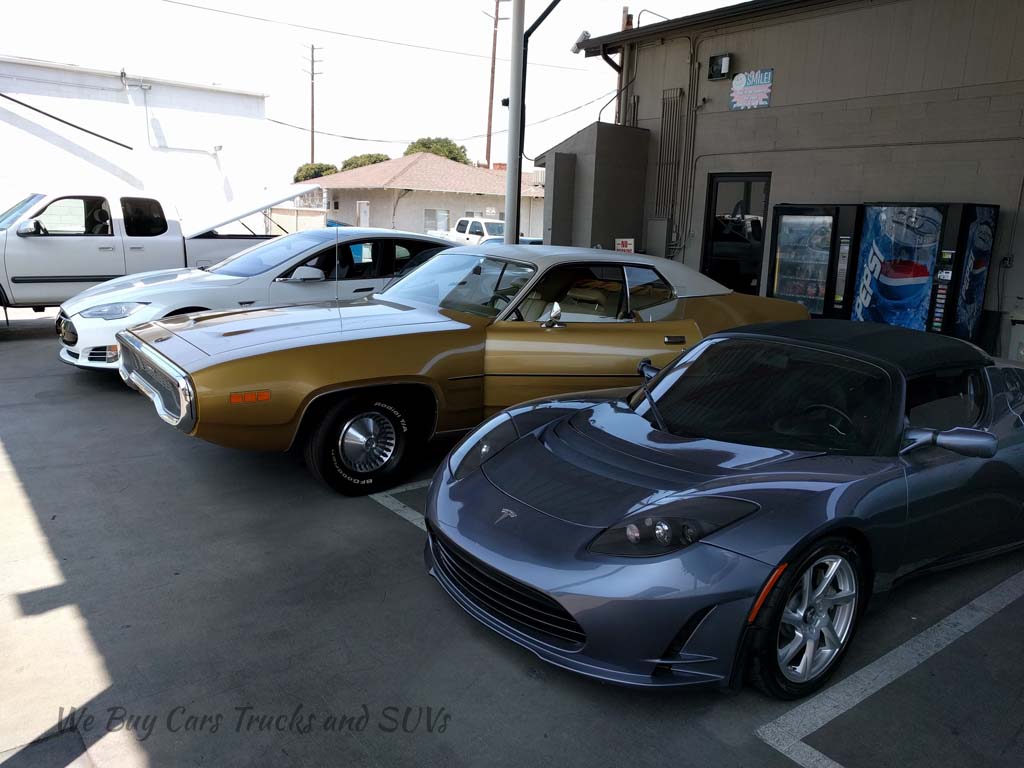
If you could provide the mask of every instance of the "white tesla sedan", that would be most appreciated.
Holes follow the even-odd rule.
[[[164,317],[202,311],[276,304],[290,304],[357,298],[382,290],[389,281],[453,244],[448,240],[392,230],[345,227],[330,227],[299,232],[263,242],[205,269],[174,269],[140,273],[111,280],[84,291],[62,304],[57,320],[57,332],[61,341],[60,360],[84,368],[117,370],[120,351],[114,335],[125,328]]]

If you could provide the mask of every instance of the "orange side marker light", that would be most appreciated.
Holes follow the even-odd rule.
[[[748,615],[747,620],[748,623],[753,623],[757,617],[758,613],[770,592],[787,567],[788,563],[782,563],[770,575]]]

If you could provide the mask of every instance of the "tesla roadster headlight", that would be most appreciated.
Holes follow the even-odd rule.
[[[470,474],[519,437],[512,420],[507,413],[501,413],[470,434],[453,451],[449,459],[449,468],[455,480],[459,480]]]
[[[138,311],[149,304],[149,302],[122,302],[95,306],[82,311],[80,315],[86,318],[111,320],[126,318]]]
[[[661,514],[634,513],[620,523],[605,530],[590,545],[589,549],[596,553],[632,557],[651,557],[666,554],[686,547],[714,532],[748,515],[757,509],[758,505],[744,500],[722,497],[697,497],[675,505]]]

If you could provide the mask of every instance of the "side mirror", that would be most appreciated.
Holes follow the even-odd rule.
[[[644,378],[645,381],[649,381],[655,377],[659,373],[661,369],[654,366],[650,358],[645,358],[640,360],[637,367],[637,373]]]
[[[553,304],[548,320],[543,322],[542,326],[546,328],[553,328],[564,327],[564,324],[559,321],[561,321],[562,311],[559,303],[556,300]]]
[[[961,427],[958,427],[943,431],[921,428],[909,428],[904,431],[903,439],[906,444],[899,453],[903,455],[923,446],[932,445],[967,457],[986,458],[994,457],[998,449],[998,440],[995,435],[983,430]]]
[[[284,278],[277,278],[274,282],[321,282],[326,279],[325,274],[322,269],[308,266],[298,266],[292,273],[290,277]]]
[[[25,221],[18,225],[16,232],[17,235],[23,237],[38,236],[44,234],[45,230],[41,222],[37,219],[32,218]]]

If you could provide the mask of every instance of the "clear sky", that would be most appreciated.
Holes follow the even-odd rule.
[[[270,0],[181,0],[185,5],[165,0],[52,0],[42,7],[31,3],[4,3],[4,53],[14,55],[199,83],[210,83],[267,93],[267,117],[309,128],[309,45],[319,46],[316,128],[349,136],[388,140],[384,143],[317,136],[316,161],[338,164],[350,155],[369,151],[399,156],[409,140],[426,135],[451,137],[466,145],[472,160],[483,160],[492,22],[493,0],[344,0],[292,3]],[[614,93],[616,75],[601,59],[573,55],[569,48],[583,29],[595,36],[619,30],[624,0],[563,0],[531,39],[527,102],[528,124],[567,112],[526,130],[526,154],[531,157],[592,122]],[[494,118],[495,131],[507,127],[507,110],[499,105],[508,88],[509,22],[500,23]],[[729,4],[728,0],[644,0],[644,5],[631,8],[635,15],[644,7],[670,18]],[[282,143],[266,150],[299,163],[308,161],[308,132],[281,130]],[[526,0],[526,26],[546,7],[548,0]],[[506,135],[495,134],[492,161],[505,161]],[[325,30],[410,44],[395,45],[331,33]],[[202,8],[261,17],[278,23],[243,18]],[[659,17],[646,11],[640,25],[655,23]],[[458,55],[409,46],[440,48],[474,55]],[[511,2],[501,2],[503,16],[509,15]],[[604,119],[611,120],[613,104],[605,110]]]

